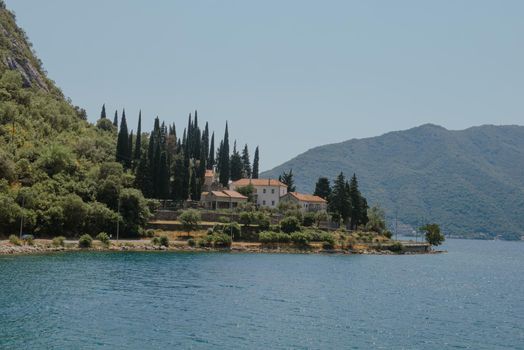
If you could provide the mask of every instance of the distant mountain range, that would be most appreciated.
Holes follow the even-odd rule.
[[[486,125],[453,132],[437,125],[427,124],[409,130],[392,132],[377,137],[349,140],[344,142],[316,147],[262,174],[261,177],[275,178],[284,171],[293,169],[297,190],[311,192],[319,176],[326,176],[332,180],[341,170],[348,176],[356,172],[363,193],[371,204],[379,203],[385,209],[390,220],[397,215],[399,222],[415,228],[425,222],[438,222],[446,234],[472,238],[486,238],[519,239],[524,235],[524,126],[500,126]]]

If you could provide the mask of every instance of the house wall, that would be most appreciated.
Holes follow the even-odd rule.
[[[256,204],[266,207],[275,208],[278,206],[281,197],[287,194],[287,188],[283,186],[253,186],[254,190],[254,195],[256,199]],[[232,184],[229,188],[236,191],[236,186]]]
[[[325,203],[301,201],[294,197],[290,195],[286,195],[280,200],[284,201],[291,202],[295,203],[299,205],[303,211],[315,211],[326,210],[327,208],[327,204]]]

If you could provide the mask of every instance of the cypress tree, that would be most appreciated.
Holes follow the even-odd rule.
[[[162,152],[160,156],[160,160],[159,169],[158,173],[159,173],[158,197],[162,199],[169,199],[169,184],[170,178],[169,170],[167,162],[167,157],[166,152]]]
[[[187,191],[185,192],[187,186],[183,184],[185,177],[185,171],[188,169],[185,167],[184,160],[185,157],[182,150],[174,159],[173,170],[174,175],[173,186],[173,198],[178,201],[182,201],[187,199]]]
[[[135,186],[142,191],[144,195],[148,198],[154,197],[152,188],[152,184],[151,173],[149,167],[149,161],[145,155],[141,156],[138,162],[135,179]]]
[[[230,169],[231,179],[232,181],[236,181],[242,178],[243,176],[243,166],[242,159],[239,152],[237,150],[236,146],[236,142],[235,140],[234,145],[233,152],[231,156],[230,165]]]
[[[348,189],[349,195],[351,199],[351,220],[350,225],[353,230],[358,228],[358,226],[366,224],[368,220],[367,215],[367,210],[368,208],[367,201],[362,195],[359,189],[358,182],[356,175],[354,173],[348,185]]]
[[[346,179],[342,171],[338,176],[334,182],[332,193],[330,197],[328,209],[333,215],[343,220],[344,223],[347,223],[351,214],[351,200],[348,192]]]
[[[161,154],[160,144],[161,143],[157,142],[155,148],[153,160],[153,165],[152,169],[153,179],[152,179],[155,198],[160,198],[161,192],[161,176],[160,172]]]
[[[288,173],[284,171],[282,175],[279,176],[279,181],[287,185],[287,191],[290,192],[295,192],[296,190],[296,188],[294,184],[294,180],[292,170],[291,168]]]
[[[320,177],[317,182],[316,182],[314,195],[318,196],[324,199],[329,200],[329,198],[331,194],[331,188],[329,179],[325,177]]]
[[[228,123],[226,122],[225,132],[224,134],[224,138],[221,145],[220,152],[220,159],[219,180],[223,186],[227,187],[229,181],[230,175],[230,169],[229,146]]]
[[[114,117],[113,124],[117,129],[118,127],[118,111],[115,111]]]
[[[137,129],[137,133],[135,142],[134,157],[133,157],[136,163],[137,162],[138,163],[141,157],[141,111],[139,111],[139,116]]]
[[[129,138],[126,119],[124,111],[121,121],[120,126],[120,130],[118,134],[116,152],[116,160],[124,165],[124,167],[127,167],[128,161],[127,157],[128,155],[128,148],[129,144],[128,139]]]
[[[214,139],[214,131],[212,134],[210,143],[208,160],[207,165],[207,169],[212,170],[215,164],[215,158]]]
[[[128,140],[128,150],[127,148],[128,153],[127,160],[128,158],[128,163],[131,167],[133,164],[133,141],[134,139],[133,130],[131,130]]]
[[[258,179],[259,177],[259,147],[257,146],[255,151],[253,163],[252,172],[252,178],[254,179]]]
[[[247,144],[246,143],[242,153],[243,172],[243,176],[247,178],[251,178],[252,174],[252,171],[250,161],[249,153]]]
[[[103,104],[101,112],[100,119],[106,119],[106,113],[105,104]]]
[[[191,172],[190,184],[190,188],[191,198],[192,200],[196,201],[200,199],[199,189],[197,176],[197,172],[195,168],[193,168]]]

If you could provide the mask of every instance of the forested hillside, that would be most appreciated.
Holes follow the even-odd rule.
[[[405,131],[393,132],[377,137],[351,140],[340,143],[316,147],[273,169],[262,174],[263,177],[275,177],[292,168],[298,190],[313,191],[316,180],[321,176],[326,176],[333,180],[340,170],[348,174],[356,173],[359,177],[362,191],[371,204],[380,203],[386,210],[391,222],[397,213],[401,222],[417,227],[423,223],[435,221],[442,224],[445,233],[473,237],[491,237],[500,236],[507,239],[519,239],[524,233],[524,126],[487,126],[475,127],[460,131],[451,131],[435,125],[425,125]]]
[[[149,133],[143,131],[141,117],[135,133],[128,127],[124,109],[109,118],[104,105],[96,125],[89,124],[84,109],[74,106],[46,75],[23,30],[16,25],[15,18],[0,0],[0,236],[16,233],[23,222],[23,231],[38,236],[64,235],[75,236],[85,233],[95,235],[101,232],[114,233],[120,221],[120,234],[127,236],[140,235],[157,203],[156,198],[183,201],[189,198],[199,200],[205,171],[217,167],[220,173],[220,181],[224,186],[231,179],[258,174],[258,148],[252,168],[246,144],[241,154],[235,143],[230,153],[227,123],[223,139],[215,146],[215,137],[206,122],[204,129],[199,126],[197,112],[190,118],[181,135],[177,135],[175,123],[166,124],[158,119],[148,118],[154,129]]]

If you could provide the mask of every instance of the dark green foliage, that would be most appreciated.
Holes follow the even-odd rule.
[[[92,246],[92,237],[86,233],[79,238],[79,242],[78,244],[80,248],[91,248]]]
[[[297,217],[293,216],[288,216],[281,220],[280,225],[281,230],[285,233],[290,233],[301,230],[300,229],[300,221]]]
[[[351,203],[351,208],[350,215],[351,219],[350,223],[351,229],[356,229],[362,225],[366,225],[368,221],[367,212],[368,208],[366,199],[361,195],[358,185],[358,181],[356,176],[354,173],[348,186],[346,185],[349,195]]]
[[[267,232],[263,232],[259,233],[259,241],[262,243],[287,243],[291,241],[291,237],[289,234],[271,231],[265,231]]]
[[[259,178],[259,147],[257,146],[255,151],[253,163],[252,172],[252,178],[257,179]]]
[[[141,226],[142,228],[147,223],[151,215],[148,207],[147,202],[141,192],[138,190],[130,188],[124,188],[120,194],[120,214],[122,217],[121,231],[123,235],[130,237],[138,237]]]
[[[236,147],[236,142],[235,140],[234,145],[233,152],[230,159],[230,176],[232,181],[236,181],[244,177],[243,168],[243,164],[241,156]]]
[[[134,153],[133,157],[135,164],[139,162],[141,158],[142,146],[142,141],[141,120],[141,111],[139,111],[139,116],[137,128],[137,133],[135,141],[135,146]]]
[[[100,119],[106,119],[106,113],[105,104],[103,104],[101,112]]]
[[[440,245],[445,241],[445,237],[444,236],[441,232],[440,226],[438,224],[432,223],[434,224],[427,224],[419,229],[424,232],[425,232],[425,238],[428,243],[434,246],[436,246]]]
[[[129,137],[126,119],[125,114],[125,109],[122,115],[120,126],[120,130],[118,134],[116,149],[116,160],[122,164],[126,167],[129,167],[129,161],[130,163],[129,154],[130,154],[129,149]]]
[[[54,237],[52,241],[52,245],[56,247],[63,247],[65,244],[65,237],[63,236],[56,236],[58,237]]]
[[[311,240],[312,237],[311,236],[308,232],[295,232],[291,233],[291,241],[294,243],[298,245],[308,245]]]
[[[215,164],[215,145],[214,131],[211,137],[209,152],[207,165],[207,169],[212,170]]]
[[[113,122],[113,126],[116,128],[118,128],[118,111],[115,110],[115,112]]]
[[[335,180],[333,188],[332,193],[329,200],[328,207],[329,211],[332,213],[332,217],[335,222],[337,218],[345,223],[349,220],[351,213],[351,200],[346,180],[344,174],[341,172]]]
[[[331,194],[331,188],[329,179],[325,177],[320,177],[317,182],[315,186],[315,188],[314,195],[318,196],[324,199],[328,200]]]
[[[225,133],[224,134],[224,138],[221,143],[220,149],[219,160],[219,166],[218,170],[219,174],[219,181],[223,186],[227,186],[230,178],[230,163],[229,144],[229,140],[228,125],[226,121]]]
[[[316,217],[314,212],[308,212],[303,215],[302,223],[304,227],[310,227],[314,225],[316,221]]]
[[[159,238],[159,243],[160,245],[165,247],[169,247],[169,241],[168,237],[164,235]]]
[[[98,120],[96,125],[98,129],[110,132],[112,132],[116,130],[115,126],[113,124],[109,119],[105,118],[104,119],[100,119]]]
[[[252,170],[250,160],[248,148],[248,147],[247,143],[244,147],[242,154],[242,167],[243,177],[247,178],[251,178],[252,174]]]
[[[96,237],[97,241],[98,240],[105,245],[109,245],[110,243],[109,235],[105,232],[100,232]]]
[[[288,172],[284,171],[280,176],[279,174],[279,181],[287,185],[287,191],[290,192],[296,192],[296,188],[294,184],[294,179],[292,170],[291,168]]]

